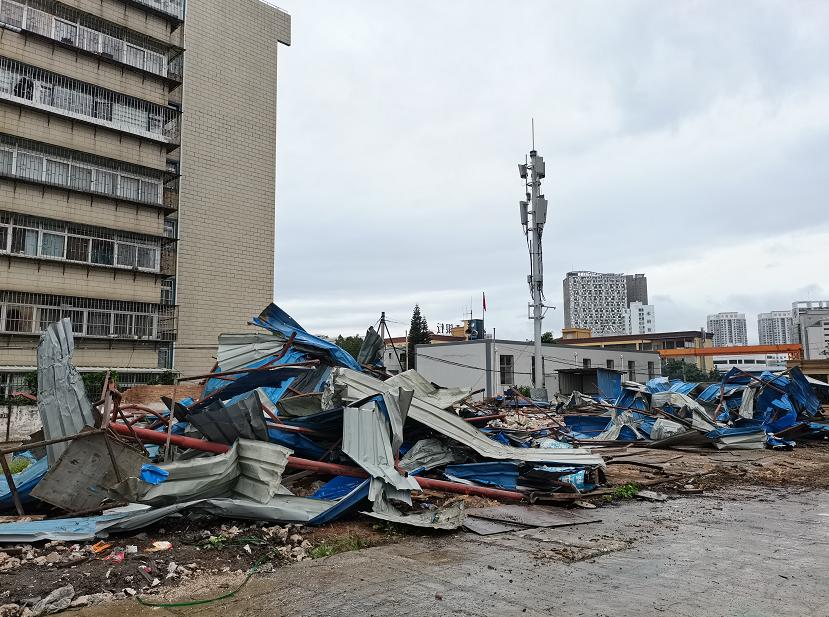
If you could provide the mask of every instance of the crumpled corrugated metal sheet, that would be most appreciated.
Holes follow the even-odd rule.
[[[464,502],[459,500],[452,503],[445,507],[404,514],[397,509],[384,497],[375,501],[372,511],[363,512],[363,514],[379,519],[402,524],[437,529],[453,530],[462,526],[465,519]]]
[[[675,380],[670,383],[669,391],[687,395],[701,385],[695,382],[686,382],[679,380]]]
[[[234,492],[263,503],[277,494],[290,450],[278,445],[260,441],[240,439],[225,453],[157,465],[168,472],[169,476],[163,483],[149,488],[139,499],[141,503],[151,505],[168,505],[173,503],[218,497],[230,497]]]
[[[436,438],[426,438],[419,441],[401,457],[399,467],[410,473],[420,470],[426,470],[448,464],[465,462],[467,456]]]
[[[295,378],[309,372],[313,372],[312,367],[292,366],[280,366],[278,364],[263,370],[253,371],[232,376],[227,380],[221,380],[220,386],[212,390],[205,388],[210,393],[189,408],[194,411],[205,407],[218,400],[235,402],[234,397],[242,397],[254,389],[263,388],[273,402],[277,400],[291,384]],[[219,380],[215,378],[208,379],[208,385]],[[278,394],[271,396],[271,392],[278,390]]]
[[[357,357],[357,362],[363,365],[373,365],[381,359],[381,351],[383,347],[383,339],[371,325],[367,331]]]
[[[249,333],[247,334],[221,334],[218,338],[217,364],[222,371],[229,371],[247,367],[260,360],[277,355],[282,349],[287,339],[279,335],[260,333]]]
[[[237,518],[262,521],[307,523],[318,518],[339,505],[337,502],[287,495],[278,495],[267,503],[262,504],[242,499],[228,498],[201,499],[159,507],[152,507],[140,504],[132,504],[110,510],[100,516],[46,520],[0,524],[0,543],[9,543],[45,541],[82,541],[117,533],[137,530],[159,521],[172,514],[186,510],[213,514],[229,518]]]
[[[86,426],[95,426],[95,416],[80,374],[71,362],[71,356],[74,350],[74,342],[70,319],[66,318],[58,322],[49,325],[41,336],[37,351],[38,361],[38,409],[43,426],[45,440],[55,439],[79,433]],[[68,441],[47,446],[47,456],[50,467],[54,465],[68,446]]]
[[[359,408],[348,407],[343,410],[343,430],[342,451],[374,478],[380,478],[399,490],[421,490],[415,478],[402,476],[394,467],[395,459],[392,448],[389,422],[376,402],[372,400]]]
[[[258,317],[252,318],[251,323],[275,333],[288,337],[295,335],[295,345],[304,348],[309,348],[318,353],[328,356],[335,365],[347,367],[359,372],[362,368],[351,355],[336,345],[310,334],[292,318],[272,302]]]
[[[391,387],[400,387],[414,391],[414,395],[420,399],[442,409],[448,408],[468,397],[472,390],[468,388],[438,388],[434,386],[414,369],[410,369],[394,376],[384,382]]]
[[[716,424],[701,405],[687,395],[674,392],[660,392],[652,394],[651,403],[652,407],[658,407],[671,406],[680,409],[687,408],[691,413],[692,427],[705,432],[718,428]]]
[[[276,495],[280,493],[282,475],[287,464],[288,456],[292,453],[289,449],[278,445],[260,441],[240,439],[238,443],[238,464],[240,472],[240,476],[234,488],[234,493],[243,497],[259,503],[267,503]]]
[[[226,406],[221,401],[215,401],[205,408],[188,414],[186,419],[210,441],[228,444],[233,444],[238,439],[257,439],[263,441],[268,441],[268,434],[265,422],[260,395],[260,389],[256,389],[234,403]]]
[[[24,470],[12,476],[14,482],[18,493],[24,503],[28,501],[28,496],[33,488],[40,482],[45,475],[48,469],[48,460],[44,457],[31,464]],[[0,473],[0,508],[11,508],[14,504],[10,488],[4,475]]]
[[[484,457],[501,460],[520,460],[530,462],[546,462],[550,463],[605,466],[602,457],[585,448],[561,449],[517,448],[503,445],[488,438],[480,431],[454,414],[421,399],[415,394],[409,410],[409,417],[473,449]],[[393,385],[376,379],[368,375],[343,368],[336,368],[332,374],[331,387],[336,390],[340,386],[345,386],[338,395],[346,400],[357,401],[372,395],[388,392]]]

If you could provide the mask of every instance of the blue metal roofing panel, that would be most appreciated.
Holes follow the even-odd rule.
[[[272,302],[258,317],[252,318],[252,323],[273,332],[281,334],[286,337],[296,334],[295,342],[314,348],[329,356],[334,364],[362,372],[362,368],[350,354],[334,344],[310,334],[286,313]]]
[[[449,477],[472,481],[479,484],[507,489],[515,489],[518,478],[518,463],[506,461],[498,462],[474,463],[468,464],[450,465],[445,468],[445,474]]]
[[[688,395],[691,392],[701,384],[698,383],[686,382],[679,380],[675,380],[670,382],[670,386],[669,391]]]

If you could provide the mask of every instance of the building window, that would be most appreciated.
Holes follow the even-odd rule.
[[[61,319],[61,308],[41,308],[38,312],[39,324],[40,330],[43,331],[47,329],[49,325],[58,321]]]
[[[0,175],[28,180],[35,182],[82,191],[110,195],[158,206],[163,204],[162,186],[165,178],[165,172],[132,166],[53,147],[35,142],[30,142],[6,135],[0,135]],[[114,167],[119,171],[100,169],[98,165]],[[118,176],[121,170],[128,171],[131,175],[124,175]]]
[[[500,355],[500,383],[503,385],[514,385],[514,357],[511,355]]]
[[[90,336],[109,336],[112,314],[108,312],[98,311],[88,311],[87,318],[87,334]]]
[[[117,265],[125,267],[136,267],[137,251],[137,247],[134,245],[120,243],[117,248]]]
[[[22,152],[18,152],[17,157],[17,176],[39,182],[43,180],[43,157],[32,154]]]
[[[120,181],[120,196],[124,198],[136,201],[139,200],[140,194],[140,183],[138,179],[124,176],[121,176]]]
[[[162,307],[152,304],[67,297],[4,291],[0,295],[0,331],[17,333],[36,334],[63,318],[70,318],[73,333],[78,336],[134,338],[173,340],[175,333],[175,309]]]
[[[137,268],[142,269],[157,271],[159,267],[158,264],[158,255],[159,251],[157,247],[148,247],[139,245],[137,248]]]
[[[0,97],[18,102],[28,102],[40,108],[49,107],[52,112],[104,126],[114,130],[127,132],[166,143],[178,144],[180,111],[172,107],[160,105],[94,86],[42,69],[6,58],[0,58],[0,74],[3,78],[0,88]],[[15,83],[14,88],[9,92],[9,83]]]
[[[55,19],[55,34],[54,38],[62,42],[73,45],[76,45],[77,37],[77,25],[60,19]]]
[[[42,235],[41,250],[41,255],[48,257],[59,258],[64,258],[64,246],[66,236],[58,234],[44,232]]]
[[[175,279],[172,277],[164,279],[161,283],[161,304],[171,306],[175,304]],[[401,355],[401,365],[405,366],[405,360],[404,362],[405,355]]]
[[[139,338],[153,338],[155,335],[155,318],[151,315],[135,315],[135,335]]]
[[[37,256],[38,233],[37,230],[20,227],[15,227],[12,231],[12,235],[11,252],[17,254],[32,256]]]
[[[648,373],[648,377],[649,379],[653,379],[656,375],[655,370],[655,363],[652,361],[648,361],[647,366]]]
[[[4,329],[9,332],[24,332],[28,333],[33,331],[33,321],[34,307],[19,305],[8,305],[6,308],[6,315]]]
[[[68,236],[67,241],[67,251],[66,256],[67,260],[83,262],[88,262],[90,258],[89,252],[90,240],[91,239],[73,236]]]
[[[116,195],[118,186],[118,177],[116,173],[99,170],[95,170],[95,178],[94,191],[100,193],[111,195]]]
[[[104,265],[113,265],[114,261],[114,242],[106,240],[94,239],[93,238],[91,246],[91,262],[95,264]]]
[[[628,381],[636,381],[636,366],[635,361],[631,360],[632,361],[628,361]]]
[[[0,7],[0,21],[18,28],[23,28],[24,12],[25,8],[23,5],[8,1],[4,1]]]
[[[89,192],[93,191],[93,181],[92,183],[93,171],[91,168],[83,167],[76,165],[71,165],[71,178],[70,185],[73,189]]]
[[[128,337],[132,335],[133,331],[133,315],[126,313],[114,313],[113,318],[113,333],[119,337]]]
[[[590,369],[592,365],[592,363],[591,359],[586,358],[584,359],[583,360],[583,368],[586,369]]]
[[[0,149],[0,175],[7,176],[13,175],[14,150]]]
[[[607,360],[606,361],[606,368],[610,370],[614,370],[614,365],[615,367],[614,361],[613,359],[609,359]]]

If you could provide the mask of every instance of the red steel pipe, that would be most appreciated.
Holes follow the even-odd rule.
[[[527,497],[523,493],[419,477],[414,478],[422,488],[469,495],[477,495],[501,500],[514,501],[522,501]],[[300,458],[289,455],[287,467],[315,471],[328,474],[365,478],[369,475],[361,468]],[[171,435],[170,443],[184,447],[219,454],[229,451],[230,446],[223,444],[176,435]],[[166,443],[167,434],[146,429],[125,426],[119,423],[111,423],[109,428],[125,436],[136,436],[146,442],[160,444]]]
[[[109,428],[118,433],[125,436],[136,436],[146,442],[153,443],[161,445],[166,444],[167,434],[147,429],[134,427],[128,427],[120,423],[110,423]],[[171,443],[186,448],[190,448],[212,453],[219,454],[227,452],[230,447],[225,444],[218,443],[177,435],[171,435]]]

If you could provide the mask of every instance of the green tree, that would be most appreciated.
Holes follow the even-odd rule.
[[[357,335],[345,337],[339,335],[335,341],[337,346],[338,346],[350,354],[356,360],[363,343],[363,337]]]
[[[680,359],[669,359],[664,363],[662,373],[670,379],[677,379],[689,382],[721,381],[721,375],[715,370],[708,372],[699,369],[696,364],[690,363]]]
[[[85,372],[80,374],[83,381],[87,394],[92,402],[98,401],[100,399],[106,375],[106,371],[100,371],[96,372]],[[118,380],[118,375],[117,371],[110,371],[110,380],[117,384]]]
[[[554,343],[554,337],[553,332],[549,331],[543,333],[541,339],[542,343]]]
[[[428,328],[428,323],[426,319],[421,313],[419,305],[416,304],[413,311],[408,334],[408,340],[407,357],[409,360],[409,364],[408,368],[416,368],[415,345],[422,344],[428,344],[431,340],[431,334]]]

